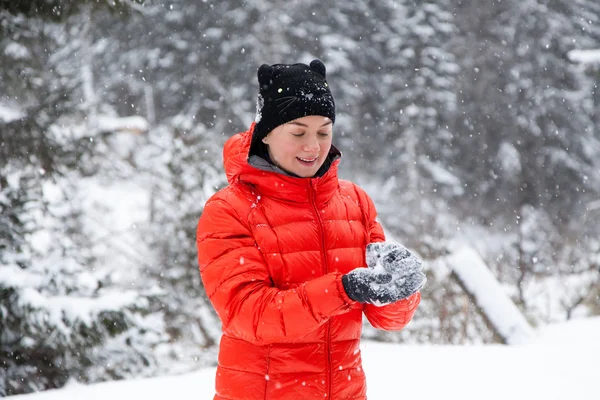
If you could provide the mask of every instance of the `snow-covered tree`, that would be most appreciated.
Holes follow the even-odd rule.
[[[216,344],[220,336],[218,319],[209,302],[200,280],[195,242],[197,223],[205,202],[219,189],[226,185],[221,158],[222,141],[215,141],[204,126],[193,124],[193,117],[175,116],[168,124],[157,128],[146,151],[137,157],[140,166],[153,176],[150,208],[151,216],[143,232],[154,254],[152,265],[146,270],[165,294],[161,300],[170,339],[187,358],[203,358],[202,352]],[[156,162],[156,154],[161,154],[160,162]]]
[[[0,123],[0,396],[60,387],[70,378],[85,382],[147,374],[155,365],[153,347],[165,340],[161,314],[157,308],[159,294],[146,284],[135,290],[118,283],[110,266],[100,263],[94,252],[88,225],[84,224],[79,182],[82,176],[79,170],[87,174],[94,172],[86,163],[96,152],[94,137],[97,131],[88,129],[85,109],[78,107],[83,96],[81,69],[78,61],[81,27],[87,24],[80,19],[77,7],[85,2],[3,2],[0,11],[0,56],[3,67],[2,72],[0,105],[4,111]]]
[[[395,189],[391,193],[393,199],[380,212],[386,216],[388,226],[404,236],[410,244],[422,243],[426,227],[433,234],[438,228],[435,218],[444,202],[438,200],[462,194],[462,189],[445,162],[454,151],[450,145],[452,136],[451,118],[457,110],[455,89],[458,66],[454,56],[450,51],[450,41],[457,31],[451,9],[447,2],[395,2],[389,12],[393,17],[390,21],[384,49],[387,56],[377,94],[384,100],[373,139],[380,150],[375,162],[380,177],[393,179]],[[373,104],[379,104],[374,98]],[[384,205],[386,200],[380,199]]]
[[[463,35],[468,41],[461,48],[459,41],[456,46],[466,64],[461,83],[461,101],[465,104],[462,115],[458,115],[457,127],[462,125],[464,133],[454,137],[453,146],[462,149],[471,149],[472,157],[457,152],[455,162],[463,172],[465,181],[471,189],[467,193],[470,212],[473,204],[481,204],[482,217],[488,219],[498,212],[512,212],[524,204],[543,207],[564,224],[568,224],[581,208],[581,197],[596,196],[598,185],[591,173],[596,165],[587,149],[598,147],[598,139],[592,118],[593,108],[589,89],[591,85],[587,77],[567,59],[566,54],[581,37],[581,33],[574,29],[574,20],[566,2],[531,1],[489,3],[479,11],[485,13],[485,18],[473,18],[469,2],[463,2],[459,13]],[[466,32],[482,32],[467,36]]]
[[[70,378],[85,382],[143,374],[154,363],[151,347],[162,339],[160,314],[149,315],[153,308],[153,297],[136,290],[116,286],[112,281],[113,277],[100,265],[96,264],[89,250],[92,246],[83,234],[78,213],[80,209],[71,197],[75,188],[62,178],[56,178],[54,182],[37,182],[36,186],[28,187],[29,176],[14,172],[10,177],[8,187],[3,187],[3,197],[17,197],[15,204],[19,204],[18,194],[27,191],[36,195],[37,199],[29,199],[19,215],[11,221],[20,232],[18,247],[4,247],[0,253],[0,325],[0,393],[7,395],[60,387]],[[2,201],[3,222],[6,210],[15,210]]]

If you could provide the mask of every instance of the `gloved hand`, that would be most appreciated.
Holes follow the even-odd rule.
[[[392,274],[397,274],[402,276],[420,272],[422,273],[422,263],[420,259],[412,254],[406,247],[400,244],[391,242],[378,242],[368,244],[366,250],[366,259],[368,267],[374,269],[382,268],[386,271]]]
[[[392,280],[392,275],[388,273],[374,270],[369,268],[359,267],[342,276],[342,283],[345,291],[352,300],[362,303],[368,303],[382,305],[391,303],[400,299],[395,286],[391,284]]]
[[[402,245],[388,242],[372,243],[367,246],[366,260],[368,268],[358,268],[345,275],[341,280],[349,297],[356,301],[382,305],[388,304],[408,297],[422,288],[426,282],[426,278],[422,270],[422,262]]]
[[[423,272],[421,260],[413,254],[404,246],[400,244],[391,242],[378,242],[368,244],[366,251],[366,259],[368,267],[376,271],[384,271],[392,275],[392,280],[397,286],[403,298],[408,297],[422,288],[426,282],[426,277]]]

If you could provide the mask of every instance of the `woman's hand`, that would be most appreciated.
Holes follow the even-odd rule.
[[[404,246],[400,244],[391,242],[369,243],[366,249],[366,256],[367,266],[372,269],[378,270],[382,269],[391,274],[403,276],[421,272],[422,274],[422,263],[420,259],[413,254]]]
[[[376,305],[386,305],[408,297],[422,288],[426,282],[426,277],[422,270],[422,262],[405,247],[399,244],[387,242],[372,243],[367,246],[367,252],[366,256],[368,268],[358,268],[343,276],[342,282],[348,296],[354,300],[363,303],[370,303]]]

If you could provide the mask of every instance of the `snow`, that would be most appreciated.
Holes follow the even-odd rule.
[[[521,346],[487,345],[457,346],[410,345],[387,344],[365,341],[361,345],[363,364],[367,377],[367,393],[370,400],[401,399],[437,400],[441,398],[468,400],[539,400],[559,400],[575,398],[579,400],[590,400],[598,398],[596,379],[598,374],[597,360],[591,354],[599,354],[600,318],[596,317],[548,327],[539,334],[537,343]],[[166,398],[176,398],[180,400],[211,399],[213,395],[215,368],[205,368],[190,374],[104,383],[87,386],[72,384],[63,389],[28,395],[15,396],[15,400],[77,400],[82,398],[93,400],[143,398],[147,400],[162,400]]]
[[[40,285],[44,279],[39,274],[33,273],[29,270],[21,268],[20,266],[7,260],[9,262],[4,265],[0,265],[0,275],[2,278],[2,285],[6,287],[21,288]]]
[[[515,148],[513,144],[506,142],[502,142],[498,151],[497,158],[497,162],[501,165],[503,170],[507,177],[510,176],[517,176],[521,172],[522,168],[519,151]]]
[[[540,281],[531,280],[522,284],[523,295],[527,302],[527,312],[537,316],[535,322],[558,323],[564,321],[565,317],[564,304],[576,304],[582,296],[584,298],[590,295],[590,287],[600,280],[600,271],[591,270],[580,274],[546,277]],[[574,307],[571,311],[571,315],[575,317],[582,317],[589,316],[589,312],[583,307]]]
[[[93,230],[101,237],[109,233],[133,231],[137,225],[147,221],[149,205],[149,189],[145,187],[143,182],[139,181],[115,180],[104,182],[92,178],[81,181],[82,192],[85,193],[85,204],[86,213],[91,219],[85,223],[94,224]]]
[[[458,178],[446,169],[437,163],[432,162],[425,157],[421,156],[419,159],[419,163],[428,171],[432,178],[435,182],[441,185],[446,185],[452,188],[455,195],[459,196],[463,194],[464,192],[463,188],[462,188],[460,179]]]
[[[568,56],[571,61],[577,62],[585,64],[600,64],[600,48],[595,50],[572,50],[568,52]]]
[[[24,46],[19,43],[13,41],[9,41],[9,43],[5,46],[4,50],[4,54],[9,57],[17,60],[21,59],[22,60],[31,58],[31,53],[28,48]]]
[[[522,344],[528,342],[532,336],[533,332],[526,319],[504,291],[499,283],[476,251],[469,247],[457,245],[458,250],[446,257],[445,261],[458,276],[469,292],[474,295],[476,303],[482,308],[485,314],[503,337],[508,344]]]
[[[37,310],[42,310],[43,317],[52,321],[52,325],[63,331],[67,335],[76,323],[80,322],[88,326],[92,326],[97,319],[100,313],[114,310],[116,312],[135,303],[139,297],[139,293],[132,291],[128,291],[118,294],[111,293],[110,295],[95,298],[72,296],[59,296],[49,297],[44,295],[32,288],[25,288],[22,292],[19,300],[23,305],[23,307],[32,307]]]
[[[128,131],[134,133],[142,133],[147,132],[149,128],[149,124],[147,120],[140,116],[119,117],[99,116],[97,120],[99,130],[111,132],[114,131]]]
[[[0,104],[0,122],[8,123],[15,120],[19,119],[23,117],[23,113],[17,109],[8,106],[4,104]]]
[[[92,177],[79,180],[79,195],[84,212],[82,221],[92,243],[92,250],[99,265],[104,265],[111,273],[111,279],[121,282],[128,282],[133,288],[144,281],[139,278],[140,271],[131,265],[149,265],[151,261],[150,254],[146,244],[138,239],[140,234],[137,228],[145,225],[149,219],[150,199],[150,187],[142,178],[134,181],[125,179],[114,179],[107,181]],[[120,144],[131,135],[123,135],[119,139]]]
[[[256,113],[255,122],[258,123],[261,121],[262,117],[262,110],[264,106],[264,100],[262,96],[263,95],[258,94],[257,98],[256,109]]]
[[[548,325],[538,333],[532,343],[533,345],[543,347],[578,347],[591,352],[596,352],[596,354],[600,354],[600,317],[595,317],[576,319],[560,323]]]

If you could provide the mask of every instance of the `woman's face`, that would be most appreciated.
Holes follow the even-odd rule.
[[[279,126],[272,130],[262,141],[268,145],[269,156],[274,163],[285,171],[293,173],[301,177],[313,177],[326,160],[332,143],[332,122],[329,118],[320,116],[306,116]]]

